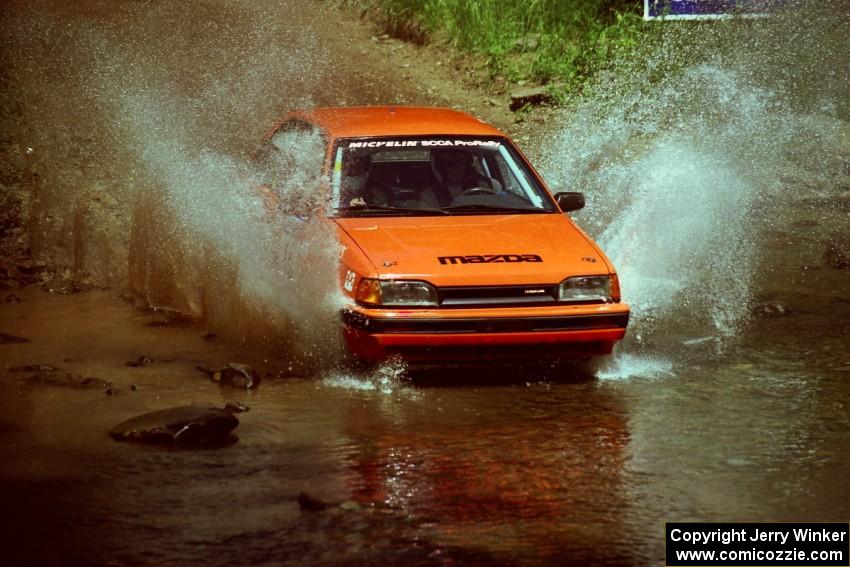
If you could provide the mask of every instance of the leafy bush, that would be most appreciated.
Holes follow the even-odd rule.
[[[636,38],[646,26],[640,15],[640,3],[630,0],[371,0],[371,11],[387,33],[408,40],[424,43],[434,36],[443,35],[462,50],[483,55],[491,78],[500,75],[514,81],[523,79],[543,83],[564,83],[575,85],[601,68],[611,56],[633,49],[637,44]]]

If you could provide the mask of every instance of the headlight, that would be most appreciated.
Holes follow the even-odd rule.
[[[395,307],[412,306],[438,306],[438,299],[436,289],[430,284],[421,281],[383,280],[364,278],[359,283],[355,297],[359,303],[371,306]]]
[[[616,277],[605,276],[587,276],[571,277],[564,280],[560,283],[558,297],[559,301],[582,302],[598,301],[609,302],[614,302],[619,300],[617,287]]]

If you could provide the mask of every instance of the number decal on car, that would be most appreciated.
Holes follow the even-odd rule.
[[[353,291],[354,283],[356,277],[354,272],[348,269],[345,279],[344,285],[344,289],[349,292]]]

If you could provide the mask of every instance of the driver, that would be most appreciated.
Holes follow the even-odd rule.
[[[361,206],[365,205],[365,187],[369,175],[371,163],[371,157],[368,153],[364,155],[346,155],[343,161],[342,169],[341,192],[342,197],[341,202],[348,206]]]
[[[448,206],[454,198],[467,191],[474,188],[480,188],[490,192],[498,192],[502,189],[499,182],[478,172],[474,165],[474,155],[460,150],[432,150],[431,157],[432,164],[440,184],[435,188],[434,192],[441,206]]]

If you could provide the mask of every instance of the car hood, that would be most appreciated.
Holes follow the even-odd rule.
[[[340,218],[333,219],[370,261],[379,276],[426,280],[438,286],[469,285],[513,285],[556,283],[571,275],[609,274],[610,269],[603,254],[566,216],[559,214],[520,214],[516,215],[479,215],[439,217]]]

